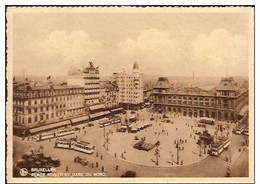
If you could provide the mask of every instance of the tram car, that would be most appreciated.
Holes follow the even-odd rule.
[[[209,153],[213,156],[218,156],[225,150],[223,149],[227,149],[231,142],[229,138],[223,138],[218,141],[218,142],[211,144],[211,149]]]
[[[94,146],[88,142],[82,141],[78,142],[77,141],[74,145],[74,150],[88,154],[93,154],[95,147],[96,146]]]
[[[71,139],[67,140],[68,139],[57,139],[55,142],[55,146],[53,147],[57,148],[72,149],[74,149],[75,140]]]
[[[75,134],[75,128],[65,128],[58,130],[58,132],[56,133],[56,137],[67,136],[65,135]]]
[[[53,132],[49,132],[51,133],[43,133],[36,136],[36,141],[43,141],[49,139],[51,139],[55,137],[55,133]]]

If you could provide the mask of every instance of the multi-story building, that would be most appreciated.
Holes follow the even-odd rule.
[[[160,77],[156,85],[153,90],[154,110],[160,113],[166,113],[173,112],[178,113],[184,116],[197,117],[209,117],[214,118],[220,120],[225,120],[234,121],[238,120],[238,115],[240,115],[242,110],[244,112],[243,108],[247,107],[248,103],[248,88],[239,88],[235,81],[234,81],[233,77],[222,78],[221,81],[217,87],[210,90],[204,90],[200,88],[196,87],[188,87],[174,88],[170,87],[169,80],[165,77]]]
[[[88,67],[81,69],[74,70],[76,69],[74,69],[69,71],[68,74],[68,82],[67,80],[68,85],[79,85],[83,87],[84,87],[84,92],[85,104],[87,107],[99,103],[100,93],[100,87],[99,78],[100,80],[99,73],[99,68],[94,66],[92,62],[90,62]]]
[[[100,102],[104,104],[106,109],[111,109],[119,106],[119,91],[118,87],[115,82],[107,81],[109,82],[105,82],[101,85],[100,92]]]
[[[140,108],[144,101],[143,94],[143,74],[139,72],[139,70],[137,62],[135,62],[133,68],[133,72],[130,74],[128,74],[124,71],[120,73],[114,73],[114,78],[118,86],[119,90],[119,102],[124,108],[129,109],[136,109]]]
[[[84,88],[79,86],[72,86],[62,85],[56,86],[52,84],[48,85],[40,86],[33,86],[28,83],[24,84],[25,85],[14,86],[13,99],[13,120],[15,125],[35,126],[40,125],[56,122],[65,119],[69,119],[85,115],[84,100]]]

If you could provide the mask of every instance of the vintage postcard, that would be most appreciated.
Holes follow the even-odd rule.
[[[7,183],[55,183],[64,182],[69,183],[84,182],[91,183],[150,182],[190,183],[194,182],[221,183],[254,183],[254,6],[198,7],[142,7],[130,6],[113,7],[39,6],[29,7],[6,6],[6,13],[7,93],[6,111],[7,119]]]

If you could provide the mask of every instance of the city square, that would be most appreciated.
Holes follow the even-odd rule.
[[[104,137],[104,130],[96,124],[90,128],[84,124],[79,126],[80,130],[74,134],[66,136],[65,140],[74,137],[82,141],[87,141],[94,145],[95,149],[94,153],[90,155],[83,153],[65,149],[58,148],[54,148],[55,139],[38,142],[32,137],[21,140],[21,138],[15,137],[15,142],[14,146],[15,152],[14,159],[19,160],[23,154],[29,151],[33,148],[33,151],[37,152],[38,148],[42,146],[43,148],[42,152],[57,158],[61,161],[61,166],[57,168],[57,173],[63,172],[76,173],[104,173],[104,176],[120,176],[128,170],[136,171],[137,175],[148,176],[155,172],[160,171],[157,169],[171,170],[175,173],[163,176],[189,176],[204,175],[213,176],[226,175],[228,164],[226,158],[232,156],[232,165],[238,165],[237,160],[248,158],[248,151],[243,148],[240,152],[241,142],[245,141],[245,137],[233,134],[230,127],[231,143],[229,149],[224,151],[220,157],[214,157],[208,154],[208,147],[206,153],[202,147],[200,157],[200,149],[197,143],[199,135],[195,134],[196,130],[200,132],[206,128],[196,127],[196,119],[171,114],[169,117],[174,123],[162,122],[162,115],[149,112],[145,109],[136,112],[140,119],[136,121],[136,125],[148,121],[153,125],[137,133],[117,132],[116,129],[121,125],[112,125],[105,128],[105,135],[109,137],[108,150],[106,146],[106,140]],[[149,151],[138,150],[132,147],[138,141],[134,139],[136,136],[140,138],[145,136],[147,142],[151,142],[160,141],[159,151],[160,149],[159,165],[156,164],[155,148]],[[180,139],[188,142],[183,144],[184,150],[180,152],[180,160],[178,165],[176,156],[177,152],[174,142]],[[88,161],[88,165],[84,166],[73,161],[77,157],[83,158]],[[200,170],[193,170],[191,173],[190,170],[198,167],[202,169],[209,166],[212,167],[205,173]],[[208,125],[207,130],[211,133],[215,132],[215,126]],[[128,111],[126,115],[120,115],[122,120],[131,115],[131,111]],[[232,171],[234,175],[239,175],[241,171]],[[214,164],[214,168],[211,164],[217,161],[223,164]],[[187,172],[174,172],[178,170],[187,170]],[[156,118],[152,122],[150,119],[152,116]],[[230,125],[235,128],[235,123]],[[245,176],[249,173],[243,173]],[[163,129],[168,131],[162,132]]]

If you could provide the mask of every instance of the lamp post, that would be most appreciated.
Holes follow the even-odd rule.
[[[159,165],[159,161],[160,151],[158,148],[158,146],[157,144],[155,151],[156,161],[156,165]]]
[[[108,152],[109,139],[110,141],[109,137],[109,133],[107,132],[106,145],[106,149]]]
[[[176,143],[177,155],[176,159],[177,157],[177,165],[179,165],[179,143],[177,139]]]

